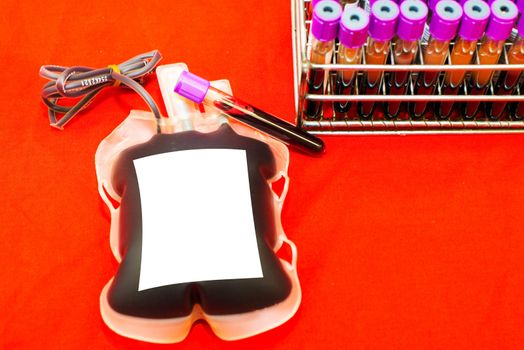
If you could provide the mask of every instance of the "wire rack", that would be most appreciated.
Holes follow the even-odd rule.
[[[516,94],[500,96],[494,94],[494,86],[490,84],[485,95],[470,95],[467,84],[463,84],[458,95],[441,95],[443,75],[447,71],[465,70],[469,72],[487,70],[495,72],[495,77],[500,71],[523,70],[524,64],[507,65],[507,51],[509,44],[505,46],[499,64],[489,65],[449,65],[449,56],[445,65],[424,65],[422,55],[425,44],[420,43],[416,62],[412,65],[395,65],[390,57],[386,65],[314,64],[307,59],[308,46],[307,38],[311,21],[309,17],[310,0],[292,0],[293,61],[294,65],[295,103],[297,114],[297,125],[311,132],[321,134],[386,134],[397,133],[401,134],[482,133],[524,133],[524,120],[517,120],[506,110],[505,114],[497,120],[488,119],[483,112],[471,120],[464,119],[461,114],[461,105],[473,101],[480,101],[484,103],[501,102],[516,103],[524,100],[517,85]],[[313,69],[325,71],[329,76],[328,82],[332,82],[337,72],[350,70],[357,71],[355,86],[366,71],[384,71],[384,82],[392,72],[412,71],[408,86],[406,95],[388,95],[383,83],[378,95],[359,95],[357,87],[354,95],[340,95],[332,94],[333,84],[327,83],[325,94],[308,94],[307,83],[308,72]],[[380,109],[369,119],[360,118],[354,106],[343,119],[338,119],[331,107],[334,102],[349,102],[353,105],[363,102],[375,102],[379,104],[398,101],[404,104],[409,102],[426,101],[433,103],[455,101],[455,110],[447,120],[440,120],[430,113],[419,119],[412,119],[408,113],[404,112],[392,120],[385,119]],[[440,72],[435,95],[415,95],[414,84],[419,72],[436,71]],[[314,101],[321,101],[323,108],[322,115],[312,120],[305,117],[305,108],[307,100]]]

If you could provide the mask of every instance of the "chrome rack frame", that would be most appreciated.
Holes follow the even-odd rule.
[[[472,101],[495,102],[515,102],[524,101],[524,97],[517,86],[517,93],[513,95],[498,96],[493,94],[493,85],[488,86],[488,95],[468,95],[468,85],[463,83],[461,95],[441,95],[441,82],[437,88],[438,95],[414,95],[413,82],[420,71],[437,71],[441,72],[461,70],[472,71],[479,71],[492,70],[496,72],[514,70],[524,70],[524,64],[512,65],[507,64],[507,44],[504,50],[500,63],[491,65],[479,65],[475,64],[465,65],[424,65],[422,58],[423,49],[425,44],[420,44],[418,52],[417,64],[409,65],[397,65],[393,64],[379,65],[312,64],[307,57],[307,37],[311,21],[308,17],[308,9],[310,0],[292,0],[292,23],[295,106],[297,114],[297,125],[308,131],[319,134],[425,134],[458,133],[462,134],[479,133],[524,133],[524,120],[514,120],[506,116],[499,120],[491,120],[484,117],[480,117],[473,120],[466,120],[456,116],[447,120],[439,120],[430,116],[422,119],[411,119],[407,117],[391,120],[375,118],[367,119],[359,119],[357,115],[342,120],[335,118],[334,113],[325,112],[318,120],[309,120],[304,117],[304,107],[307,100],[329,102],[343,101],[356,102],[374,101],[379,102],[398,101],[403,102],[418,101],[441,102],[446,101],[465,102]],[[320,95],[307,94],[307,76],[310,69],[322,69],[332,77],[338,71],[354,70],[358,72],[357,79],[361,77],[365,71],[383,71],[387,74],[397,71],[409,71],[413,72],[407,95],[387,95],[383,85],[379,95],[337,95],[331,95],[329,85],[326,94]]]

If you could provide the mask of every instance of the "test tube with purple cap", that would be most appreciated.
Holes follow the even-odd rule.
[[[176,84],[174,91],[184,97],[198,104],[203,104],[221,112],[225,115],[235,119],[245,124],[255,128],[301,151],[308,153],[321,153],[324,149],[324,144],[322,140],[293,125],[220,90],[211,86],[210,82],[189,72],[183,71]]]

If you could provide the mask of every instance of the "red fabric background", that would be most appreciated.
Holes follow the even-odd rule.
[[[288,120],[294,119],[290,11],[289,1],[176,1],[80,2],[60,1],[31,2],[4,0],[0,14],[0,61],[2,65],[1,121],[0,188],[4,205],[0,213],[0,349],[74,349],[243,348],[258,349],[353,348],[357,349],[448,348],[524,349],[524,156],[522,135],[484,136],[326,137],[327,153],[319,159],[291,153],[291,186],[283,217],[284,228],[299,248],[299,271],[304,297],[298,313],[285,325],[261,335],[234,343],[218,340],[205,324],[197,324],[183,343],[170,346],[154,346],[120,337],[109,330],[101,320],[98,305],[99,292],[117,269],[108,245],[109,222],[107,212],[98,196],[93,157],[98,143],[134,108],[146,108],[139,97],[128,91],[107,89],[89,109],[60,132],[49,127],[45,109],[38,95],[44,81],[37,76],[41,64],[104,66],[156,48],[164,54],[163,63],[186,62],[192,71],[210,79],[229,78],[236,95]],[[150,79],[146,87],[161,105],[160,91],[155,79]]]

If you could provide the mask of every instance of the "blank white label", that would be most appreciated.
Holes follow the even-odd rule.
[[[179,283],[202,281],[259,278],[263,277],[255,230],[251,200],[246,153],[244,150],[224,149],[202,149],[171,152],[149,156],[134,160],[139,185],[142,213],[142,245],[139,287],[139,291]]]

